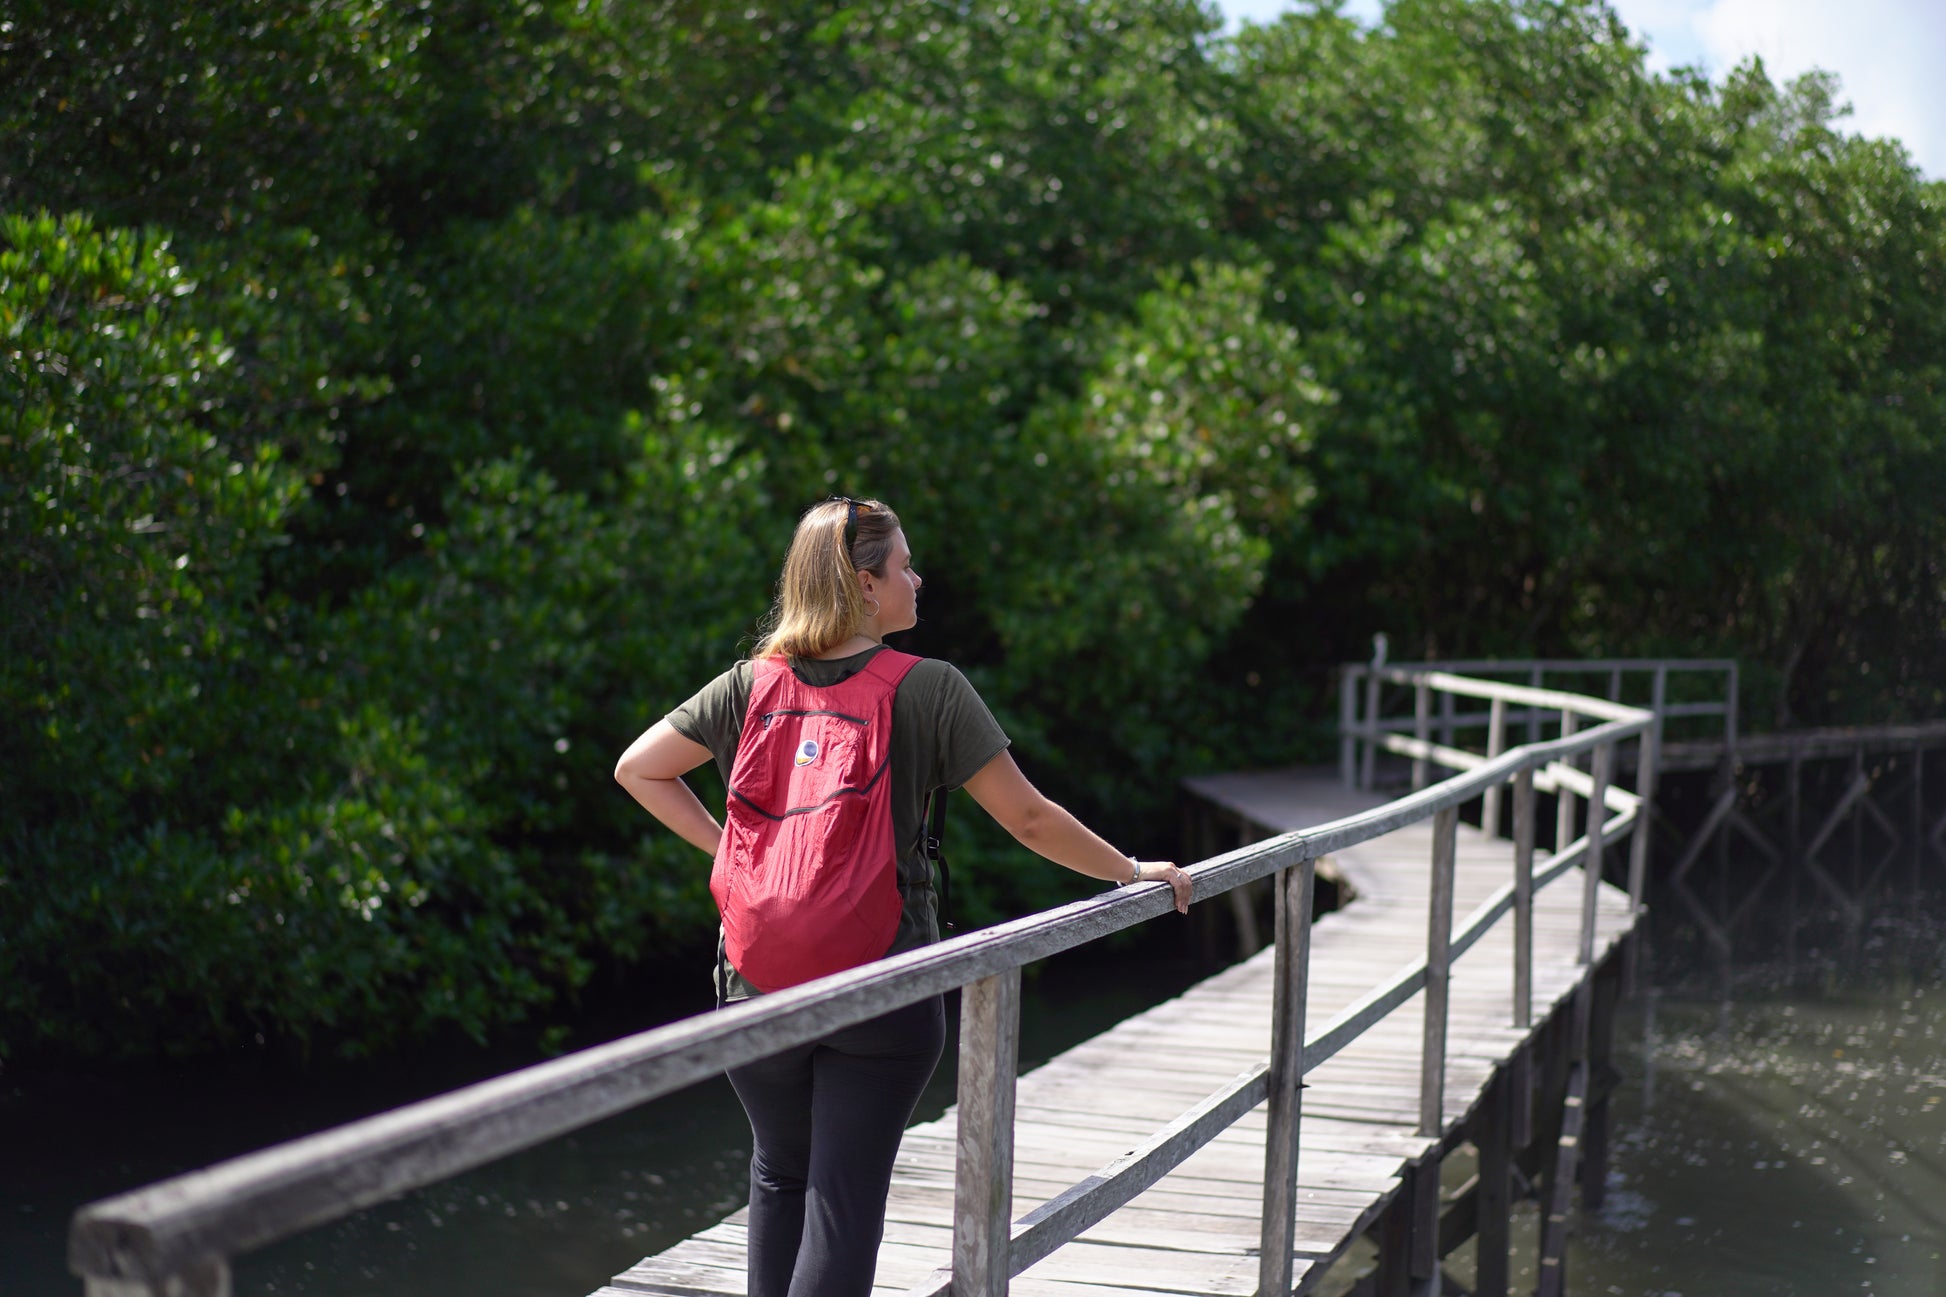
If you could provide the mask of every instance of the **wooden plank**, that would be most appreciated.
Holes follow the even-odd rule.
[[[1021,1297],[1129,1297],[1161,1291],[1217,1295],[1257,1291],[1264,1281],[1270,1118],[1263,1105],[1242,1115],[1145,1187],[1130,1193],[1101,1188],[1158,1143],[1158,1128],[1195,1122],[1190,1114],[1251,1069],[1271,1067],[1278,974],[1275,946],[1022,1076],[1016,1088],[1012,1182],[1005,1209],[1012,1248],[1028,1228],[1080,1204],[1091,1204],[1077,1240],[1021,1269],[1008,1289]],[[1461,1135],[1518,1124],[1521,1064],[1532,1051],[1536,1027],[1515,1025],[1516,925],[1501,918],[1469,947],[1450,956],[1440,1130],[1421,1136],[1426,991],[1415,987],[1335,1056],[1307,1067],[1296,1149],[1298,1173],[1291,1202],[1289,1292],[1303,1294],[1362,1232],[1392,1219],[1407,1252],[1385,1281],[1415,1294],[1440,1281],[1423,1254],[1440,1250],[1438,1230],[1412,1230],[1426,1203],[1403,1197],[1413,1164],[1434,1168],[1418,1183],[1434,1187],[1439,1151]],[[1351,909],[1318,919],[1313,928],[1305,1012],[1329,1017],[1368,1002],[1378,977],[1424,959],[1433,923],[1429,870],[1435,827],[1422,821],[1377,840],[1347,847],[1332,863],[1367,891]],[[877,1293],[942,1292],[945,1285],[960,1115],[958,1110],[907,1133],[895,1174]],[[1583,894],[1578,852],[1531,894],[1528,1022],[1545,1031],[1568,1031],[1563,1014],[1588,970],[1578,966]],[[740,1224],[684,1243],[618,1277],[609,1297],[650,1293],[679,1297],[742,1293]],[[1513,912],[1514,847],[1458,825],[1453,838],[1452,902],[1470,915],[1504,898]],[[1633,927],[1636,915],[1617,888],[1597,888],[1591,951],[1601,961]],[[1487,1196],[1476,1188],[1465,1201],[1475,1220]],[[1496,1101],[1515,1111],[1493,1116]]]

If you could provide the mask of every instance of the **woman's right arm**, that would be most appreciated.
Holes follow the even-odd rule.
[[[615,779],[660,822],[688,842],[714,857],[723,831],[681,777],[711,758],[710,749],[674,730],[665,717],[636,739],[620,758],[615,769]]]
[[[1023,845],[1053,862],[1102,881],[1121,883],[1129,881],[1132,872],[1136,881],[1170,883],[1178,912],[1187,913],[1193,883],[1188,874],[1171,862],[1134,862],[1089,829],[1064,808],[1042,794],[1027,779],[1008,752],[1002,750],[963,785],[968,793]]]

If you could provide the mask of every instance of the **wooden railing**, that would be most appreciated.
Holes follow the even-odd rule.
[[[1462,772],[1372,811],[1243,847],[1189,867],[1199,902],[1260,878],[1275,877],[1276,964],[1271,1055],[1128,1152],[1020,1220],[1011,1221],[1014,1087],[1018,1052],[1021,968],[1170,911],[1173,895],[1161,883],[1117,890],[708,1014],[674,1023],[82,1207],[70,1227],[70,1263],[92,1297],[227,1297],[231,1257],[567,1133],[735,1067],[955,988],[962,988],[956,1188],[951,1265],[914,1293],[996,1296],[1013,1276],[1120,1208],[1257,1104],[1269,1103],[1259,1293],[1292,1291],[1301,1079],[1415,995],[1425,991],[1420,1131],[1437,1137],[1442,1124],[1450,965],[1510,911],[1515,915],[1513,1026],[1531,1026],[1533,891],[1578,863],[1586,869],[1579,958],[1592,960],[1596,900],[1605,849],[1639,824],[1640,799],[1610,783],[1616,745],[1650,735],[1654,714],[1598,699],[1437,673],[1404,674],[1415,688],[1564,713],[1591,725],[1487,757],[1414,738],[1405,752]],[[1427,953],[1309,1035],[1306,1012],[1314,872],[1317,859],[1428,818],[1433,825]],[[1479,797],[1498,798],[1512,785],[1514,861],[1508,883],[1453,928],[1455,840],[1461,806]],[[1540,785],[1575,788],[1595,808],[1585,833],[1535,868],[1533,796]],[[1592,753],[1592,775],[1582,776],[1570,762]]]
[[[1401,750],[1385,742],[1386,736],[1410,733],[1422,742],[1435,735],[1442,746],[1455,746],[1457,733],[1493,726],[1485,746],[1491,752],[1501,751],[1509,726],[1534,743],[1557,724],[1558,712],[1535,706],[1494,718],[1490,712],[1459,712],[1457,693],[1441,693],[1435,716],[1423,691],[1413,690],[1414,710],[1392,714],[1387,707],[1399,694],[1384,688],[1387,683],[1412,686],[1426,672],[1521,684],[1537,690],[1551,687],[1579,695],[1595,693],[1590,684],[1603,685],[1607,702],[1633,701],[1655,713],[1657,747],[1669,722],[1702,721],[1706,737],[1722,747],[1733,767],[1739,751],[1739,663],[1729,659],[1474,659],[1387,665],[1381,636],[1372,664],[1348,664],[1340,669],[1340,759],[1342,780],[1349,786],[1373,788],[1376,755],[1381,750]],[[1686,684],[1672,698],[1671,681],[1679,676]],[[1415,765],[1415,779],[1423,780],[1423,768]]]
[[[1699,720],[1713,728],[1731,769],[1735,768],[1739,744],[1738,663],[1727,659],[1466,660],[1387,666],[1381,637],[1372,664],[1348,664],[1340,669],[1340,776],[1347,786],[1374,789],[1378,753],[1387,752],[1411,758],[1410,787],[1424,787],[1431,762],[1464,770],[1504,751],[1510,730],[1524,730],[1530,746],[1548,731],[1566,737],[1591,713],[1585,706],[1565,706],[1548,699],[1572,698],[1586,704],[1587,695],[1543,688],[1548,676],[1604,681],[1608,703],[1619,706],[1626,692],[1638,695],[1654,719],[1636,754],[1634,781],[1644,825],[1651,821],[1667,723]],[[1535,772],[1538,790],[1557,794],[1555,843],[1573,840],[1579,802],[1588,798],[1594,780],[1570,761]],[[1631,901],[1638,910],[1646,908],[1650,831],[1634,834],[1626,880]],[[1496,834],[1502,822],[1502,799],[1489,790],[1481,808],[1482,825]],[[1690,699],[1672,701],[1670,683],[1674,676],[1702,677]],[[1387,714],[1388,700],[1410,696],[1411,713]],[[1460,746],[1460,733],[1483,730],[1478,750]],[[1459,711],[1459,704],[1468,698],[1488,702],[1486,710]],[[1488,676],[1511,676],[1527,681],[1523,690]]]

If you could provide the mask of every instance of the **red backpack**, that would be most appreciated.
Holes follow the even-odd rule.
[[[752,691],[731,774],[724,830],[709,884],[723,920],[726,957],[742,976],[761,991],[776,991],[884,956],[896,934],[902,909],[887,772],[894,696],[898,685],[919,657],[881,649],[860,671],[834,686],[814,687],[799,681],[783,658],[761,658],[754,662]]]

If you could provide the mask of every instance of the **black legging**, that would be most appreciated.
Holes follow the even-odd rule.
[[[945,1031],[943,1001],[934,997],[727,1073],[752,1125],[748,1261],[748,1297],[866,1297],[872,1285],[893,1164],[905,1126],[942,1053]]]

